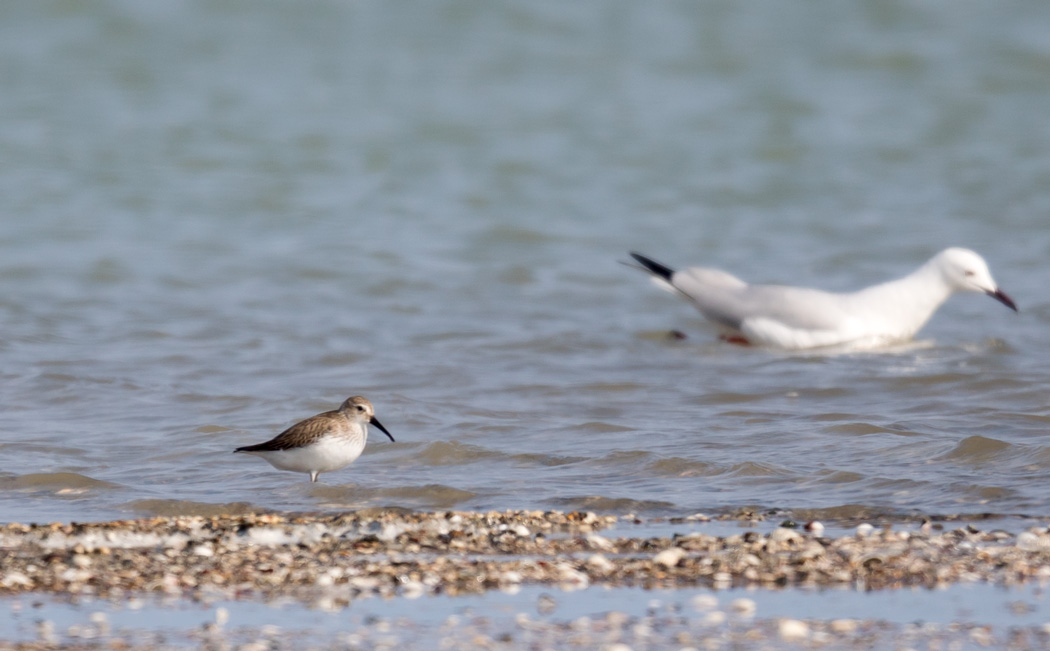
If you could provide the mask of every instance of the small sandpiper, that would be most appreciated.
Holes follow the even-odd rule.
[[[267,442],[238,448],[234,452],[243,452],[261,457],[277,469],[309,473],[312,482],[317,482],[319,474],[340,469],[350,464],[362,453],[367,440],[368,424],[373,424],[393,441],[393,437],[375,417],[373,405],[365,397],[353,396],[344,401],[339,409],[318,414],[295,424]]]

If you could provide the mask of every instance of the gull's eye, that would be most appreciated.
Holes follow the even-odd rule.
[[[975,276],[975,272],[971,270],[965,270],[964,272],[964,276],[969,277]]]

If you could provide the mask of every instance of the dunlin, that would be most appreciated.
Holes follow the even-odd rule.
[[[234,452],[242,452],[259,456],[276,468],[289,471],[309,473],[312,482],[316,482],[320,473],[338,470],[348,465],[361,455],[366,443],[369,424],[373,424],[393,441],[393,437],[375,417],[373,405],[364,397],[354,396],[343,402],[339,409],[318,414],[295,424],[267,442],[238,448]]]

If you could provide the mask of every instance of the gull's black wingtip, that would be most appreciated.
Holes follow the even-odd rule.
[[[670,282],[672,276],[675,272],[674,270],[651,259],[643,255],[636,252],[630,252],[631,256],[653,274],[662,278]]]

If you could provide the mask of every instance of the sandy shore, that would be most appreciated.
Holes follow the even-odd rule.
[[[634,525],[612,516],[573,512],[416,513],[393,510],[369,510],[337,515],[254,515],[158,518],[87,524],[4,525],[0,530],[0,595],[36,594],[107,599],[147,598],[151,595],[200,600],[288,600],[337,609],[368,597],[409,597],[474,594],[533,585],[578,589],[590,586],[681,587],[722,588],[752,586],[771,588],[845,586],[874,590],[912,586],[934,587],[964,582],[986,582],[1006,586],[1050,578],[1050,534],[1044,526],[1014,533],[970,527],[941,530],[916,526],[906,530],[861,527],[856,534],[830,538],[783,526],[720,536],[705,534],[698,518],[668,521],[664,529],[680,524],[684,533],[665,536],[629,535]],[[841,635],[855,634],[859,626],[841,624]],[[835,635],[837,629],[828,622],[826,634]]]

